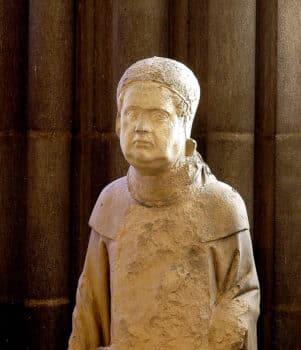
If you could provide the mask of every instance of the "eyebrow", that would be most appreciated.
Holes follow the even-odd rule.
[[[133,105],[131,105],[127,107],[125,111],[127,112],[128,110],[135,109],[141,110],[154,111],[162,111],[167,114],[170,115],[170,112],[163,108],[143,108],[139,106]]]

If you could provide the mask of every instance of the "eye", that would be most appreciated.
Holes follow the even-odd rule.
[[[135,119],[137,117],[137,113],[133,110],[127,110],[125,113],[125,117],[128,119]]]
[[[161,121],[165,121],[169,119],[169,116],[167,115],[168,114],[160,111],[155,111],[152,115],[152,117],[156,120]]]

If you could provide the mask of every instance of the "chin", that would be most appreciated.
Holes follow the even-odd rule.
[[[125,158],[130,165],[143,172],[147,173],[152,174],[165,171],[172,166],[172,162],[168,159],[160,157],[156,157],[152,156],[147,157],[137,156],[137,153],[133,156],[132,156],[128,154],[124,156],[126,157]]]
[[[145,163],[154,161],[153,152],[150,152],[144,149],[138,150],[140,149],[132,151],[133,150],[123,152],[125,158],[132,166],[132,163]]]
[[[152,166],[153,165],[154,167],[154,160],[146,157],[129,157],[127,156],[125,157],[128,163],[133,166],[137,168],[148,168]]]

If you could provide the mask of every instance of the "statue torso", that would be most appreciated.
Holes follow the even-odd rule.
[[[109,251],[111,271],[111,313],[112,349],[207,349],[206,343],[210,310],[209,269],[207,246],[200,238],[202,225],[194,208],[195,201],[187,201],[170,206],[158,208],[154,207],[149,208],[138,204],[132,204],[127,217]]]
[[[203,350],[208,349],[208,329],[216,291],[213,283],[215,279],[211,247],[212,243],[234,233],[249,228],[244,206],[238,194],[230,187],[218,181],[213,176],[209,176],[205,182],[194,181],[192,190],[186,188],[183,196],[175,197],[174,201],[162,206],[162,200],[156,205],[140,202],[141,194],[150,193],[144,191],[144,187],[133,186],[134,190],[141,189],[140,193],[130,193],[127,178],[122,178],[111,184],[103,191],[93,211],[89,224],[103,236],[107,245],[110,269],[111,309],[111,343],[110,350],[145,349]]]

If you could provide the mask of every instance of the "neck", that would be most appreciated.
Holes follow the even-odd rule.
[[[145,172],[132,166],[130,166],[127,177],[128,177],[128,188],[133,198],[141,204],[147,206],[157,206],[157,207],[169,205],[186,197],[191,190],[195,187],[202,167],[202,163],[199,157],[186,157],[172,167],[159,172]]]

